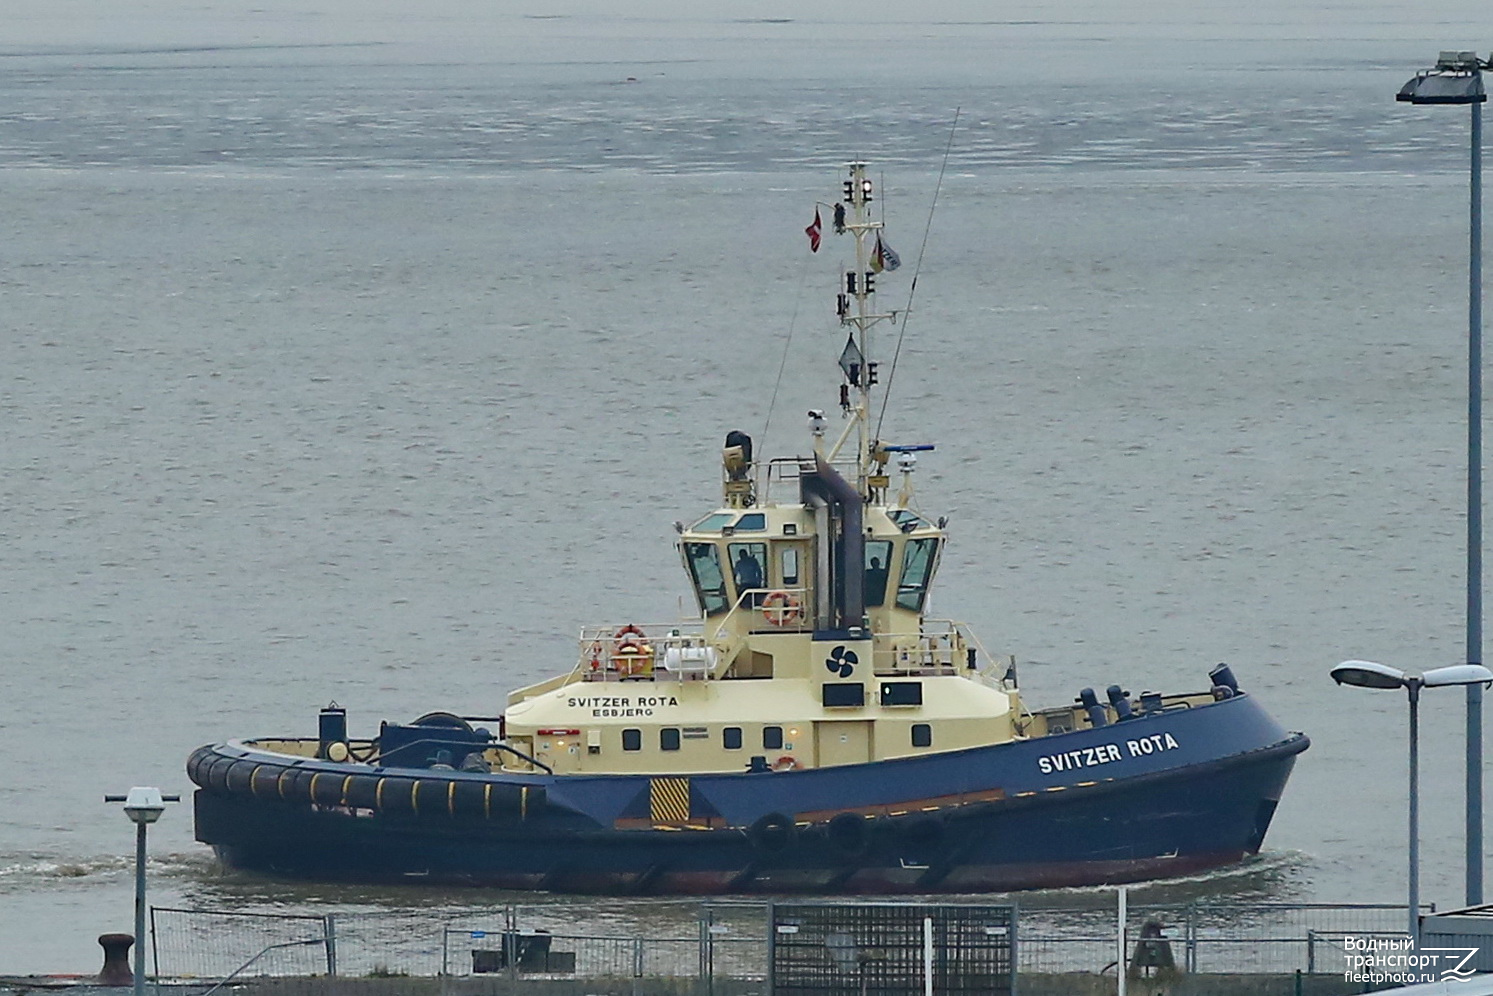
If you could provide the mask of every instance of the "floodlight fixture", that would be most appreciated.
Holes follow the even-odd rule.
[[[1403,85],[1396,95],[1398,101],[1423,105],[1446,104],[1470,104],[1486,102],[1487,98],[1481,75],[1482,71],[1489,68],[1489,63],[1478,58],[1474,51],[1442,51],[1434,69],[1420,71]]]

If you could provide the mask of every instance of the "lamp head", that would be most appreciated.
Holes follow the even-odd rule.
[[[1425,671],[1422,677],[1423,683],[1428,687],[1451,685],[1469,685],[1493,682],[1493,671],[1484,666],[1475,664],[1460,664]]]
[[[1420,72],[1401,87],[1396,96],[1396,100],[1421,105],[1482,103],[1487,99],[1480,72],[1489,66],[1470,51],[1442,51],[1433,69]]]
[[[1335,682],[1369,688],[1387,689],[1404,687],[1407,683],[1407,675],[1402,670],[1376,662],[1360,660],[1352,660],[1343,662],[1332,669],[1330,673]]]
[[[164,810],[164,800],[161,792],[158,788],[137,786],[130,789],[124,801],[124,811],[131,821],[137,824],[150,824],[156,822]]]

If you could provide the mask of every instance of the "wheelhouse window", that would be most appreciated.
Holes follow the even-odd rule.
[[[938,545],[937,538],[910,539],[906,542],[901,573],[896,600],[897,607],[920,612],[925,600],[928,586],[934,567]]]
[[[726,524],[730,523],[733,517],[733,513],[716,512],[706,516],[693,525],[692,532],[719,532]]]
[[[707,615],[715,615],[726,611],[729,606],[717,548],[714,543],[690,542],[684,544],[685,557],[702,611]]]
[[[727,727],[723,729],[723,749],[734,750],[741,749],[743,745],[742,729],[738,727]]]
[[[775,750],[782,749],[783,743],[783,729],[779,726],[769,726],[763,728],[763,748],[769,750]]]
[[[738,597],[749,591],[760,591],[766,587],[764,565],[767,561],[767,548],[765,543],[729,543],[728,549],[733,577]],[[753,605],[760,601],[759,597],[750,600]]]
[[[624,729],[622,732],[622,743],[624,751],[637,751],[641,750],[642,744],[642,734],[640,729]]]
[[[876,607],[884,604],[892,551],[892,541],[867,541],[865,545],[865,567],[864,590],[865,603],[867,607]]]
[[[764,513],[748,513],[741,516],[734,525],[734,532],[740,533],[745,532],[761,532],[766,530],[766,518]]]
[[[660,749],[666,751],[676,751],[680,749],[681,741],[681,734],[679,729],[675,728],[664,728],[660,730]]]
[[[903,509],[890,511],[889,518],[904,532],[910,532],[924,523],[914,512]]]
[[[923,748],[931,746],[932,742],[932,733],[930,724],[913,724],[911,728],[911,742],[913,747]]]

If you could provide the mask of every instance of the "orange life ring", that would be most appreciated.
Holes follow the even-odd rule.
[[[619,637],[610,658],[610,669],[616,671],[623,678],[644,678],[652,676],[654,664],[655,651],[637,627],[629,626],[619,631]]]
[[[641,643],[646,641],[646,635],[642,629],[635,624],[630,623],[623,626],[613,634],[614,641],[622,642],[627,641],[629,637],[636,637],[631,642]]]
[[[773,771],[790,771],[799,769],[803,766],[798,760],[790,755],[785,755],[780,757],[773,763]]]
[[[770,625],[784,627],[794,624],[802,619],[802,603],[797,595],[784,591],[774,591],[767,594],[762,600],[761,607],[765,619]]]
[[[632,656],[646,656],[652,654],[652,647],[636,637],[629,637],[618,642],[611,656],[615,659]]]

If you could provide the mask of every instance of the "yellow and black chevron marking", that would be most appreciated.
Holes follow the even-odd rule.
[[[650,818],[656,823],[682,823],[690,818],[690,801],[689,778],[650,778]]]

